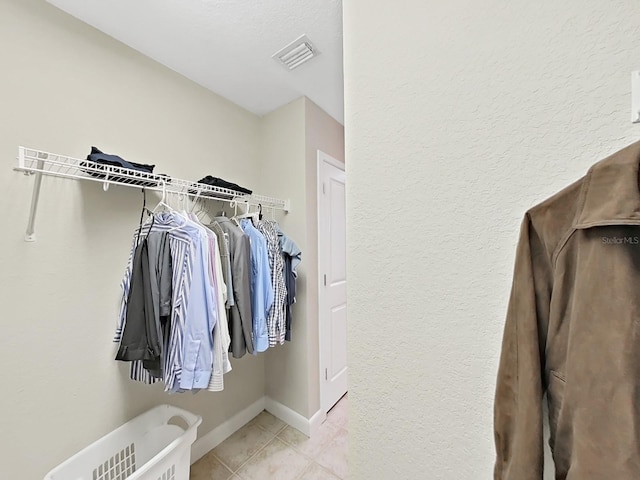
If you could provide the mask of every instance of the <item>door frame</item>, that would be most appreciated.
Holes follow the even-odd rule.
[[[322,177],[321,173],[323,162],[331,165],[346,173],[345,168],[345,163],[334,158],[320,150],[317,150],[317,229],[318,233],[317,238],[318,266],[318,329],[319,363],[319,378],[320,408],[323,418],[326,418],[328,410],[324,400],[324,396],[326,385],[324,378],[325,374],[325,354],[322,342],[324,330],[323,327],[323,307],[325,299],[323,274],[328,270],[323,263],[327,261],[322,253],[321,240],[321,217],[322,213],[321,209],[323,192]]]

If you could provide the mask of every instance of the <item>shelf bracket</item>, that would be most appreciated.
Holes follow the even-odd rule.
[[[35,221],[39,199],[43,175],[42,171],[44,167],[44,160],[37,160],[37,167],[38,171],[34,174],[35,176],[30,210],[28,223],[25,238],[25,242],[36,242],[35,227]]]

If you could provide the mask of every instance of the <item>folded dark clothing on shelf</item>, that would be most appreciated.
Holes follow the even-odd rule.
[[[91,153],[87,156],[87,160],[96,162],[102,164],[109,165],[134,170],[140,170],[149,173],[153,173],[155,165],[138,164],[133,162],[129,162],[118,156],[104,153],[94,146],[92,146]]]
[[[101,151],[96,147],[92,147],[91,152],[85,161],[80,162],[79,166],[82,171],[94,177],[104,179],[108,179],[116,182],[137,185],[144,187],[153,187],[158,185],[162,182],[169,183],[171,179],[165,175],[152,175],[155,165],[138,164],[133,162],[129,162],[116,155],[106,154]],[[112,166],[130,170],[126,175],[113,172],[108,168]]]
[[[228,189],[238,193],[243,194],[251,195],[253,191],[246,188],[220,178],[208,175],[197,182],[200,184],[216,187]],[[219,195],[209,191],[205,191],[200,194],[204,196],[208,196]],[[199,193],[194,189],[190,189],[189,192],[192,193]]]

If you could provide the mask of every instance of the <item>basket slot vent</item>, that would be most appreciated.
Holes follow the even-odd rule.
[[[93,480],[124,480],[134,473],[136,471],[135,452],[135,444],[131,443],[130,445],[118,452],[102,464],[93,469]]]
[[[175,465],[172,465],[166,472],[161,475],[163,476],[158,477],[158,480],[175,480]]]

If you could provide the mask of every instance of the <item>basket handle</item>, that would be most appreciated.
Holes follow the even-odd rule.
[[[168,411],[167,420],[166,424],[171,424],[178,425],[186,431],[192,428],[197,428],[202,421],[202,417],[177,407],[170,405],[165,405]],[[184,426],[176,423],[172,423],[176,418],[187,424]]]

